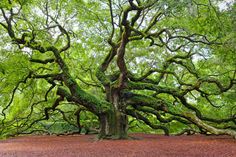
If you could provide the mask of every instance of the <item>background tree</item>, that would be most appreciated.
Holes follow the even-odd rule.
[[[90,127],[90,125],[99,126],[99,138],[127,138],[128,125],[139,124],[134,121],[140,121],[151,128],[163,130],[166,135],[174,131],[186,132],[190,134],[197,132],[209,134],[236,136],[235,91],[236,78],[235,45],[235,3],[221,10],[218,1],[203,0],[199,1],[148,0],[113,0],[91,1],[73,0],[69,1],[59,0],[32,1],[28,0],[3,0],[0,6],[1,44],[1,81],[0,85],[1,91],[1,136],[31,133],[36,131],[43,132],[49,130],[52,125],[48,125],[46,119],[54,123],[63,121],[74,128]],[[84,121],[92,118],[96,121]],[[79,120],[84,120],[82,126]]]

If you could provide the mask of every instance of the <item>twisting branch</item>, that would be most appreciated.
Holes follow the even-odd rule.
[[[57,106],[59,106],[59,103],[64,100],[64,98],[61,94],[59,97],[60,98],[57,98],[53,105],[50,107],[45,108],[44,111],[46,120],[50,119],[49,118],[49,113],[48,113],[50,110],[55,111]]]
[[[71,41],[70,36],[68,32],[67,30],[66,32],[66,29],[58,23],[59,22],[50,15],[48,15],[57,25],[59,29],[63,36],[65,34],[66,35],[67,43],[66,45],[59,50],[59,53],[63,52],[69,49],[71,44]]]
[[[111,0],[108,0],[109,2],[110,15],[112,28],[112,32],[110,33],[110,37],[108,38],[108,42],[111,46],[114,45],[113,41],[112,41],[115,31],[114,18],[112,4]]]
[[[236,131],[229,129],[219,129],[210,125],[209,125],[206,123],[205,123],[200,119],[193,113],[189,112],[186,112],[182,114],[184,115],[184,116],[190,120],[196,125],[199,127],[203,128],[212,133],[216,135],[229,135],[234,137],[235,139],[236,137]]]
[[[149,119],[143,116],[139,113],[133,110],[127,109],[126,108],[126,113],[131,116],[137,119],[137,120],[141,120],[142,121],[149,126],[154,129],[160,129],[164,131],[165,135],[169,135],[169,131],[165,126],[152,124],[149,120]]]
[[[119,85],[118,85],[121,89],[124,85],[125,80],[126,82],[128,72],[127,69],[124,57],[125,56],[125,52],[126,46],[128,42],[128,38],[130,34],[130,31],[126,25],[125,30],[122,35],[121,43],[117,51],[117,64],[119,68],[121,75],[120,73],[119,81]]]
[[[4,122],[6,119],[6,115],[5,111],[10,107],[14,99],[15,94],[20,85],[27,82],[27,80],[31,77],[32,73],[30,71],[29,74],[17,83],[14,89],[13,89],[11,97],[9,103],[2,109],[2,113],[3,117],[4,117],[2,121],[2,125],[4,126]]]
[[[44,60],[36,59],[30,59],[29,61],[31,62],[43,64],[52,63],[56,60],[54,59],[48,59]]]
[[[182,95],[181,97],[179,97],[180,100],[183,105],[192,111],[194,111],[195,112],[197,117],[201,120],[202,120],[215,123],[219,124],[220,123],[234,122],[236,118],[236,117],[232,117],[224,119],[217,119],[205,117],[202,115],[201,111],[197,109],[197,108],[190,104],[186,101],[186,97],[185,99]]]

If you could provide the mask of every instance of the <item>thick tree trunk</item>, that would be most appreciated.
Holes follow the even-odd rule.
[[[119,111],[115,110],[114,111],[107,113],[105,113],[99,116],[100,125],[100,129],[99,138],[102,139],[124,139],[128,137],[127,133],[128,127],[128,122],[127,115],[124,114]]]

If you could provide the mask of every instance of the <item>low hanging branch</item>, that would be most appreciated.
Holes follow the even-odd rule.
[[[30,78],[32,73],[30,72],[27,76],[18,82],[12,92],[12,95],[9,102],[2,110],[2,114],[4,118],[2,120],[2,126],[4,126],[4,122],[6,119],[6,115],[5,111],[10,107],[14,99],[15,94],[18,89],[20,85],[24,83],[25,84],[29,78]]]
[[[184,116],[190,120],[196,125],[199,127],[206,129],[208,131],[213,134],[218,135],[229,135],[235,138],[236,138],[236,131],[228,129],[219,129],[212,126],[206,123],[205,123],[200,119],[193,113],[189,112],[187,112],[183,113]]]
[[[158,130],[156,129],[160,129],[164,131],[165,135],[169,135],[169,131],[167,127],[160,125],[156,125],[151,123],[148,118],[147,118],[143,116],[139,113],[135,111],[127,109],[126,112],[127,114],[137,119],[142,121],[146,124],[152,128]]]

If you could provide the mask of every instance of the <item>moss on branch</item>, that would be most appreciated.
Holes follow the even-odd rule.
[[[236,138],[236,131],[229,129],[220,129],[212,126],[206,123],[195,115],[193,112],[186,112],[182,113],[183,115],[184,116],[192,122],[199,127],[204,129],[208,131],[213,134],[218,135],[229,135],[235,138]]]

